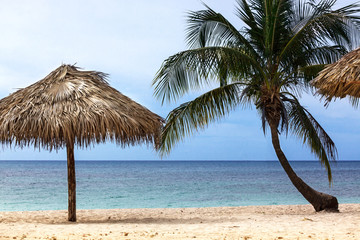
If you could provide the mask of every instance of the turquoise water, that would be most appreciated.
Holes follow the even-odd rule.
[[[266,161],[267,162],[194,161],[76,161],[77,185],[77,209],[145,208],[201,207],[222,206],[301,204],[307,203],[290,182],[278,162]],[[65,161],[0,161],[0,211],[58,210],[67,208],[67,170]],[[291,162],[293,167],[300,177],[317,190],[335,195],[341,203],[360,203],[360,162],[338,162],[333,167],[333,187],[329,187],[325,171],[318,162]]]

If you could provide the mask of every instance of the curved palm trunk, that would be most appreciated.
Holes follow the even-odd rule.
[[[323,193],[319,192],[315,190],[309,186],[299,177],[297,175],[293,170],[288,161],[286,157],[281,149],[277,129],[277,127],[270,125],[271,131],[272,143],[275,150],[277,156],[283,168],[287,174],[289,178],[293,184],[297,189],[304,197],[315,209],[317,211],[325,210],[338,211],[338,202],[336,197]]]
[[[75,222],[76,222],[76,182],[75,169],[74,148],[74,144],[72,143],[67,143],[67,161],[68,181],[68,221]]]

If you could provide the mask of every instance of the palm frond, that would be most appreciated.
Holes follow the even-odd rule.
[[[324,46],[313,48],[310,52],[306,52],[306,55],[307,65],[318,64],[330,64],[336,61],[342,56],[347,53],[347,49],[343,46],[337,45],[333,46]]]
[[[162,139],[160,147],[161,155],[168,154],[175,144],[187,136],[191,135],[195,131],[205,128],[210,123],[219,120],[227,114],[237,106],[240,104],[239,95],[241,84],[237,83],[233,83],[225,86],[214,89],[200,96],[192,101],[187,102],[181,105],[170,112],[166,119],[166,123],[162,133]]]
[[[209,46],[230,46],[232,45],[244,49],[242,50],[251,53],[254,57],[256,53],[249,42],[222,14],[216,12],[206,5],[204,4],[207,9],[199,11],[190,11],[188,15],[188,27],[186,30],[186,36],[187,42],[190,48],[201,48]]]
[[[303,74],[305,82],[308,83],[316,77],[319,73],[321,71],[325,68],[326,65],[324,64],[320,64],[316,65],[312,65],[303,67],[299,69],[302,74]]]
[[[251,105],[256,103],[257,99],[256,94],[256,92],[258,92],[260,88],[260,85],[255,83],[257,82],[255,81],[250,81],[250,83],[248,83],[244,84],[244,88],[243,88],[239,97],[239,101],[243,103],[246,107],[250,107]]]
[[[209,47],[205,48],[195,49],[181,52],[168,58],[163,64],[154,79],[152,84],[155,88],[154,95],[158,98],[163,101],[161,102],[175,100],[182,96],[190,90],[199,88],[210,83],[210,79],[214,79],[218,80],[219,70],[226,67],[227,71],[227,76],[235,76],[235,77],[252,75],[256,72],[261,76],[265,76],[261,67],[257,61],[239,49],[222,47]]]
[[[264,44],[263,33],[263,29],[261,26],[261,17],[257,15],[257,11],[253,11],[251,10],[256,9],[257,4],[255,3],[250,2],[250,6],[247,0],[237,0],[238,5],[236,9],[237,13],[237,15],[243,22],[246,26],[244,27],[244,31],[252,45],[257,46],[265,45]],[[262,3],[257,3],[261,6],[262,6]],[[261,9],[260,12],[261,14]]]
[[[348,43],[349,46],[347,50],[352,50],[358,46],[359,46],[360,42],[360,32],[359,34],[360,26],[360,17],[359,15],[360,5],[359,1],[358,3],[350,4],[339,9],[334,11],[334,13],[343,16],[342,21],[347,27],[347,31],[348,37],[350,41]]]
[[[265,55],[271,57],[269,56],[274,56],[278,55],[281,51],[285,42],[288,40],[288,37],[291,33],[288,26],[292,23],[290,21],[292,14],[293,16],[292,7],[293,1],[289,0],[281,0],[279,1],[266,1],[269,6],[267,8],[267,15],[266,13],[268,19],[266,23],[265,44]]]
[[[359,10],[359,5],[350,5],[341,9],[333,10],[331,9],[335,1],[329,1],[323,0],[319,5],[315,5],[308,2],[304,4],[295,5],[300,9],[294,11],[304,15],[295,15],[294,22],[292,29],[294,34],[282,51],[279,57],[279,61],[283,61],[292,56],[296,55],[298,50],[302,49],[306,52],[310,52],[314,49],[320,46],[326,46],[329,42],[333,42],[336,46],[350,46],[353,33],[358,37],[360,33],[358,28],[355,32],[353,28],[359,24],[358,16],[354,16],[355,10]]]
[[[329,160],[336,160],[337,156],[337,151],[334,143],[330,137],[322,127],[317,121],[310,113],[310,112],[303,107],[293,95],[291,98],[283,98],[287,104],[289,115],[289,119],[290,123],[289,126],[293,133],[298,137],[303,140],[303,144],[307,143],[311,150],[319,159],[321,163],[327,169],[329,183],[332,183],[332,178],[330,162]]]

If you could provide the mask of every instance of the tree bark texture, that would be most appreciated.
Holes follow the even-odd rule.
[[[75,222],[76,222],[76,182],[75,169],[74,148],[74,144],[72,143],[67,143],[67,160],[68,180],[68,221]]]
[[[338,202],[336,197],[323,193],[319,192],[315,190],[309,186],[299,177],[297,175],[293,170],[282,150],[280,146],[280,143],[278,135],[277,126],[271,125],[270,123],[272,142],[273,146],[275,150],[277,156],[282,166],[292,183],[308,202],[314,207],[315,211],[329,210],[330,211],[338,211]]]

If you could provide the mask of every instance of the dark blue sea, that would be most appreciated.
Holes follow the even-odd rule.
[[[307,203],[292,185],[278,162],[268,161],[156,161],[76,161],[77,185],[77,209],[146,208],[206,207],[225,206],[264,205],[304,204]],[[0,211],[60,210],[67,209],[67,172],[66,161],[0,161]],[[332,166],[333,174],[333,182],[330,186],[325,171],[318,162],[305,162],[296,161],[291,164],[300,177],[311,186],[317,190],[331,194],[337,197],[340,203],[360,203],[360,162],[338,162]]]

